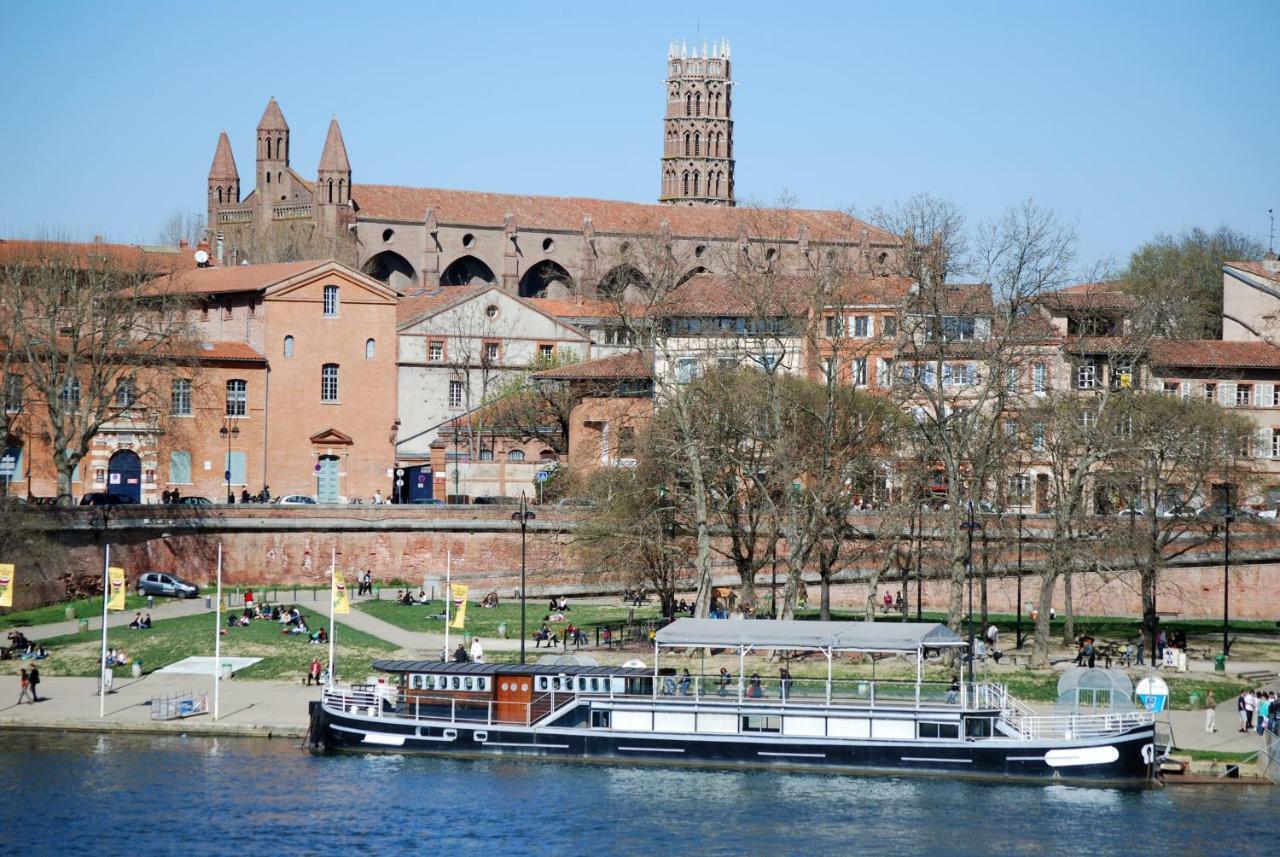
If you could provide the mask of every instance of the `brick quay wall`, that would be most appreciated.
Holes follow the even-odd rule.
[[[336,552],[338,567],[350,572],[369,569],[378,583],[421,585],[425,579],[443,580],[447,555],[452,555],[453,579],[470,585],[476,597],[492,589],[507,599],[518,592],[521,549],[520,525],[511,519],[512,506],[424,507],[405,506],[289,507],[248,505],[191,509],[157,506],[125,507],[110,510],[105,523],[114,565],[123,565],[131,579],[144,570],[172,571],[202,584],[213,582],[218,544],[223,546],[224,585],[318,585],[327,583],[330,558]],[[617,593],[626,585],[624,573],[602,575],[581,570],[572,545],[578,514],[540,507],[528,525],[525,547],[529,594],[599,595]],[[104,527],[100,509],[37,510],[42,526],[65,546],[70,567],[20,574],[15,609],[54,601],[62,596],[58,582],[66,572],[100,574]],[[1232,616],[1280,620],[1280,540],[1267,528],[1234,532],[1231,583]],[[1185,617],[1221,616],[1223,576],[1221,544],[1210,544],[1192,552],[1163,576],[1158,589],[1158,610]],[[1072,592],[1078,614],[1135,615],[1141,611],[1137,574],[1125,570],[1076,574]],[[991,610],[1013,612],[1018,604],[1015,545],[993,543],[988,599]],[[839,576],[832,595],[835,606],[860,607],[869,598],[868,569],[848,569]],[[1024,552],[1023,604],[1038,595],[1036,522],[1029,520]],[[926,580],[923,599],[925,609],[944,609],[949,592],[946,581]],[[717,585],[734,585],[738,578],[731,564],[716,557]],[[876,586],[875,601],[904,587],[896,572]],[[757,585],[767,592],[772,570],[767,565],[757,577]],[[816,575],[808,575],[810,603],[817,602]],[[1053,603],[1060,611],[1065,602],[1061,580]],[[916,583],[911,575],[906,586],[914,607]]]

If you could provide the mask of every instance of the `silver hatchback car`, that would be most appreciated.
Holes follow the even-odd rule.
[[[198,596],[199,590],[198,586],[170,573],[152,571],[141,574],[138,578],[136,584],[136,591],[139,596],[168,596],[184,598],[194,598]]]

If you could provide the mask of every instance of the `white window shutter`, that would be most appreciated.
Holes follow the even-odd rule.
[[[1235,393],[1235,384],[1231,383],[1220,383],[1218,387],[1218,403],[1226,408],[1234,405]]]
[[[1181,399],[1185,400],[1189,398],[1191,393],[1191,383],[1183,381],[1178,383],[1179,393]]]
[[[1275,384],[1259,384],[1255,386],[1256,407],[1271,407],[1274,399]]]
[[[1255,458],[1269,458],[1271,453],[1271,439],[1272,433],[1270,428],[1264,428],[1256,430],[1256,435],[1255,446],[1253,452]]]
[[[873,314],[869,314],[868,318],[867,337],[875,337],[875,324],[876,316]]]

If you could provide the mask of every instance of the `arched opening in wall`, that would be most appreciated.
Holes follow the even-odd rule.
[[[217,200],[220,205],[223,201],[223,191],[221,187],[217,187]]]
[[[370,276],[388,284],[392,288],[402,292],[418,283],[417,273],[407,259],[397,253],[388,250],[377,254],[366,261],[363,267],[363,271]]]
[[[628,297],[637,291],[649,289],[650,285],[648,281],[640,271],[632,265],[624,264],[615,267],[605,274],[598,286],[599,297],[606,298]]]
[[[461,286],[487,284],[495,282],[496,278],[490,267],[479,259],[473,256],[467,255],[457,259],[445,268],[440,278],[440,286]]]
[[[529,298],[553,297],[562,294],[571,293],[573,286],[572,278],[566,269],[552,260],[543,260],[527,270],[519,282],[519,296]]]
[[[702,266],[696,266],[685,273],[678,279],[677,286],[682,285],[694,276],[700,274],[709,273],[708,269]]]

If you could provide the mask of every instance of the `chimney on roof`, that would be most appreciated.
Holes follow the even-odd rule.
[[[188,250],[189,246],[189,242],[184,238],[180,238],[178,247],[180,251]]]
[[[95,244],[100,244],[104,243],[104,236],[95,234],[93,240]]]

